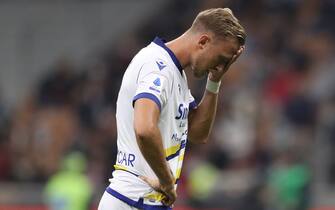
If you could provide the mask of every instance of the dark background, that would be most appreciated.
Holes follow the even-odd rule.
[[[142,1],[79,1],[4,1],[0,1],[1,16],[0,49],[1,54],[0,95],[0,204],[9,205],[20,204],[23,209],[30,205],[40,205],[44,204],[43,190],[50,177],[60,170],[63,158],[72,151],[80,151],[86,158],[86,174],[92,187],[91,207],[96,206],[112,172],[116,154],[115,103],[122,76],[128,64],[137,51],[148,44],[157,36],[170,40],[177,37],[188,28],[199,11],[214,7],[230,7],[247,31],[246,51],[225,76],[223,80],[215,126],[208,145],[188,145],[181,181],[179,185],[177,207],[185,210],[187,206],[197,209],[286,209],[305,209],[335,206],[334,196],[335,192],[335,76],[334,67],[335,2],[331,0],[247,0]],[[189,75],[190,87],[198,102],[201,98],[206,80],[196,80]]]

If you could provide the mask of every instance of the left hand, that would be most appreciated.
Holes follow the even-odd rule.
[[[162,204],[166,206],[171,206],[169,207],[173,208],[173,204],[175,201],[177,197],[177,195],[176,190],[174,186],[175,180],[170,186],[166,186],[161,183],[158,179],[152,179],[145,176],[139,176],[139,178],[146,182],[146,183],[156,191],[162,194],[163,195],[163,199],[161,200]]]
[[[229,62],[225,65],[224,66],[222,65],[219,66],[214,69],[210,69],[209,71],[209,75],[208,76],[211,81],[216,82],[220,82],[225,72],[227,72],[229,68],[237,59],[242,53],[244,51],[245,47],[246,46],[241,46],[239,50],[233,55]]]

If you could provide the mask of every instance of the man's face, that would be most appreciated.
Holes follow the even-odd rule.
[[[237,41],[233,39],[218,39],[206,37],[201,37],[198,43],[196,51],[192,57],[191,62],[191,68],[193,73],[195,77],[200,78],[206,75],[209,71],[209,69],[224,68],[228,64],[231,59],[237,52],[239,48]]]

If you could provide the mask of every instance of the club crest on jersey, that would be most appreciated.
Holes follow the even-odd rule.
[[[159,70],[161,70],[165,68],[166,66],[167,65],[162,62],[164,61],[156,61],[156,63],[158,66]]]

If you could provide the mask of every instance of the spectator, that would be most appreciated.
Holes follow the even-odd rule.
[[[85,174],[86,161],[82,153],[76,152],[72,152],[64,158],[63,162],[63,166],[61,170],[52,176],[51,176],[46,185],[45,190],[45,194],[46,202],[48,206],[51,210],[86,210],[90,209],[90,205],[92,193],[92,190],[90,182]]]

